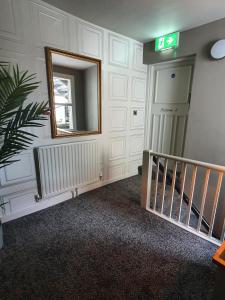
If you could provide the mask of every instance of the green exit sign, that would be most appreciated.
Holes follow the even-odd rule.
[[[172,48],[177,48],[179,44],[179,32],[175,32],[175,33],[168,34],[164,36],[159,37],[155,39],[155,51],[160,51]]]

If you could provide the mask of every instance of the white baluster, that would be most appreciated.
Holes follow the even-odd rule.
[[[162,189],[162,195],[161,199],[162,197],[161,209],[161,213],[163,213],[164,204],[165,194],[166,182],[167,176],[168,160],[169,159],[165,159],[164,168],[163,180]]]
[[[178,210],[178,222],[180,222],[181,214],[182,205],[183,201],[183,197],[185,182],[186,177],[187,165],[186,163],[183,163],[182,169],[181,180],[180,198],[180,200]]]
[[[210,222],[209,232],[208,234],[211,238],[212,234],[212,233],[214,225],[216,212],[219,198],[221,186],[223,177],[223,173],[221,172],[219,172],[217,184],[216,191],[214,197],[212,212]]]
[[[197,231],[199,232],[201,228],[202,220],[205,204],[206,197],[208,188],[208,185],[210,173],[210,169],[207,169],[205,175],[204,181],[203,192],[202,196],[200,209],[198,223],[197,227]]]
[[[176,181],[177,164],[177,163],[178,162],[174,161],[173,174],[171,186],[170,195],[170,205],[169,214],[169,218],[171,218],[173,205],[174,197],[174,193]]]
[[[156,210],[157,194],[158,189],[158,185],[159,169],[159,157],[157,157],[157,168],[156,172],[155,185],[154,198],[153,209]]]
[[[193,170],[192,175],[190,191],[190,196],[188,205],[186,221],[186,225],[189,226],[191,210],[192,206],[193,198],[194,193],[195,185],[197,170],[197,166],[193,166]]]

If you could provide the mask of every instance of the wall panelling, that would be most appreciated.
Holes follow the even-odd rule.
[[[27,69],[32,73],[37,73],[37,80],[41,81],[39,89],[31,96],[30,100],[41,101],[48,99],[44,51],[44,46],[50,46],[101,59],[103,60],[102,79],[102,114],[103,134],[97,136],[65,138],[55,140],[51,139],[49,121],[45,122],[46,126],[40,129],[31,130],[39,135],[33,146],[39,146],[52,144],[73,142],[98,141],[101,148],[101,155],[102,181],[94,187],[132,175],[137,174],[137,167],[141,162],[143,146],[144,113],[146,80],[146,66],[142,65],[143,44],[85,21],[45,3],[39,0],[0,0],[1,9],[0,14],[0,40],[1,44],[0,59],[19,64],[23,69]],[[35,202],[34,198],[36,191],[36,181],[32,149],[20,155],[21,161],[1,170],[0,177],[0,191],[1,199],[10,200],[3,213],[3,221],[12,219],[22,215],[39,209],[42,204]],[[44,199],[45,207],[59,202],[69,198],[59,196],[60,198]]]

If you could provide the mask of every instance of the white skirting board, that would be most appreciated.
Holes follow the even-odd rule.
[[[71,199],[72,195],[70,191],[69,191],[62,193],[51,198],[46,199],[42,199],[40,202],[36,202],[34,206],[28,208],[18,212],[8,215],[3,215],[1,219],[2,223],[5,223],[13,220],[39,211],[52,206],[56,205],[60,203]],[[122,176],[115,179],[111,179],[98,182],[99,183],[92,184],[82,187],[81,186],[78,190],[78,195],[95,189],[114,182],[131,177],[137,175],[137,172],[136,172],[132,174],[131,173],[126,175],[127,176]],[[76,201],[76,198],[74,198],[74,201]]]

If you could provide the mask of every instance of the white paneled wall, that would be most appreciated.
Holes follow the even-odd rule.
[[[0,60],[17,63],[24,69],[37,74],[37,79],[41,81],[39,89],[31,96],[30,100],[40,101],[48,99],[44,47],[50,46],[101,59],[103,63],[102,78],[102,112],[103,134],[94,136],[56,139],[51,139],[50,122],[46,122],[46,126],[40,129],[35,129],[34,132],[40,136],[35,141],[34,146],[73,142],[97,141],[101,149],[101,169],[103,177],[96,185],[89,187],[83,187],[80,192],[123,178],[137,174],[137,166],[141,164],[144,134],[144,123],[146,80],[146,66],[142,64],[143,44],[87,22],[38,0],[0,0]],[[0,174],[0,201],[7,201],[3,215],[3,222],[54,204],[70,198],[68,194],[36,203],[34,197],[37,192],[36,179],[32,148],[18,156],[22,160],[2,170]]]

